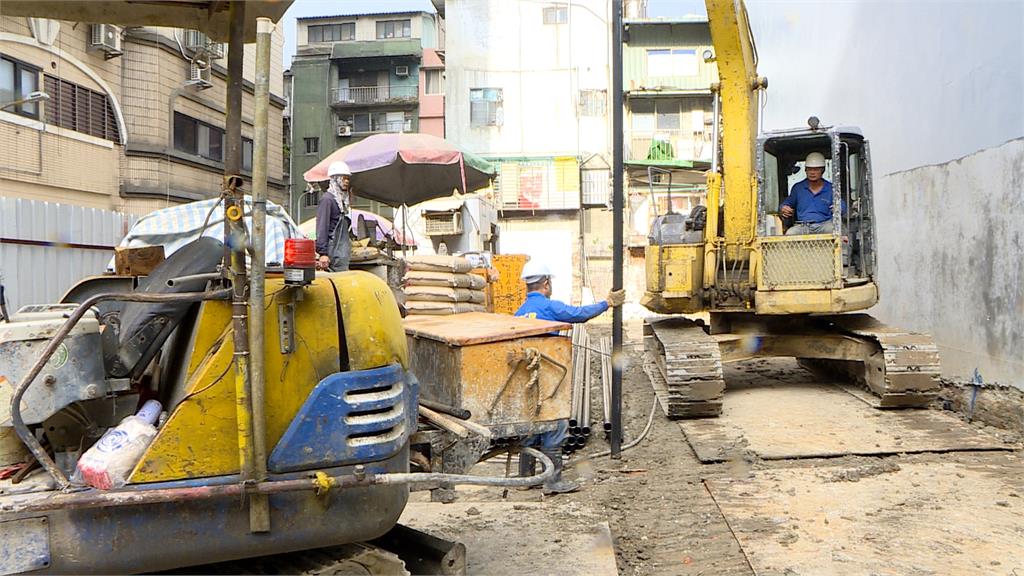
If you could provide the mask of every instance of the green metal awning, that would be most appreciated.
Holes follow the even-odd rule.
[[[401,40],[342,42],[334,43],[331,54],[332,59],[387,57],[407,56],[422,57],[422,47],[419,39],[403,39]]]

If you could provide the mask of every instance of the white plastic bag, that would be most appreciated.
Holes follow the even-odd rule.
[[[84,483],[103,490],[125,486],[128,476],[155,436],[157,431],[154,425],[161,412],[161,404],[153,399],[146,402],[136,415],[128,416],[116,427],[109,430],[79,459],[73,479],[76,483]]]

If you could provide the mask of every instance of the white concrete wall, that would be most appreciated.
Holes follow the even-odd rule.
[[[933,333],[941,349],[944,376],[969,381],[976,368],[985,382],[996,382],[1024,387],[1024,198],[1019,194],[1024,187],[1024,137],[944,164],[925,166],[877,178],[876,212],[881,250],[879,257],[881,301],[876,308],[877,314],[912,329]]]
[[[870,311],[886,322],[931,332],[943,350],[944,374],[963,380],[977,367],[984,380],[1024,385],[1024,302],[1021,298],[1024,225],[1020,195],[1024,185],[1024,69],[1024,3],[1017,1],[933,1],[816,3],[770,0],[747,0],[760,55],[759,72],[770,79],[764,126],[768,129],[802,125],[812,113],[828,124],[859,124],[871,142],[875,172],[881,294],[881,303]]]
[[[491,156],[573,156],[595,152],[608,154],[610,116],[595,118],[577,116],[578,90],[583,89],[607,89],[609,84],[609,5],[601,0],[574,0],[569,3],[568,24],[548,25],[543,24],[543,8],[556,5],[533,1],[463,0],[446,0],[446,136],[463,148]],[[503,121],[501,126],[475,127],[470,125],[470,90],[474,88],[501,88],[503,92]]]

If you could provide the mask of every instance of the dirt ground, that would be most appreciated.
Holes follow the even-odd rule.
[[[700,464],[677,423],[666,419],[658,406],[649,436],[616,461],[606,457],[589,460],[582,456],[608,447],[599,432],[576,457],[570,473],[582,481],[583,489],[573,494],[543,498],[537,490],[503,492],[497,489],[460,489],[460,502],[542,501],[542,509],[532,506],[512,507],[508,514],[485,525],[468,516],[466,522],[450,522],[440,529],[446,536],[455,538],[472,533],[476,550],[470,550],[470,568],[486,566],[488,573],[522,574],[522,566],[494,572],[502,556],[509,555],[508,540],[480,538],[480,533],[506,526],[521,539],[560,543],[559,535],[589,530],[594,523],[607,522],[611,530],[619,574],[744,575],[755,573],[750,561],[704,482],[746,480],[766,471],[792,472],[807,468],[850,471],[855,476],[931,464],[977,466],[1009,462],[1013,466],[997,468],[1018,477],[1001,479],[1011,485],[1020,484],[1021,451],[975,451],[895,455],[883,457],[846,457],[764,461],[747,451],[737,450],[733,458],[718,464]],[[628,325],[625,344],[630,356],[623,373],[625,437],[627,441],[642,432],[655,397],[639,361],[642,350],[639,322]],[[812,377],[790,360],[773,358],[726,366],[726,382],[731,389],[805,381]],[[1023,506],[1018,489],[1002,506],[1015,506],[1012,529],[1024,537],[1024,522],[1018,523]],[[1011,573],[1006,569],[1020,559],[978,567],[978,573]],[[544,530],[531,530],[531,514],[545,514]],[[1019,442],[1017,433],[987,429],[1002,440]],[[550,574],[574,572],[551,557]],[[889,516],[887,529],[899,532],[900,516]],[[591,335],[609,334],[609,325],[593,325]],[[503,463],[493,463],[482,466],[492,473]],[[591,393],[596,403],[601,401],[600,387]],[[416,493],[412,501],[424,501],[424,493]],[[594,413],[600,415],[600,406],[595,404]]]

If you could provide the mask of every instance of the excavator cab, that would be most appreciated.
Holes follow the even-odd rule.
[[[873,211],[869,144],[856,127],[816,128],[767,132],[760,136],[757,143],[757,229],[760,259],[757,278],[758,291],[835,290],[867,285],[874,281],[876,266],[876,240]],[[780,207],[795,185],[804,179],[804,159],[812,152],[819,152],[827,159],[823,178],[833,186],[831,231],[806,234],[793,234],[794,218],[782,218]]]

